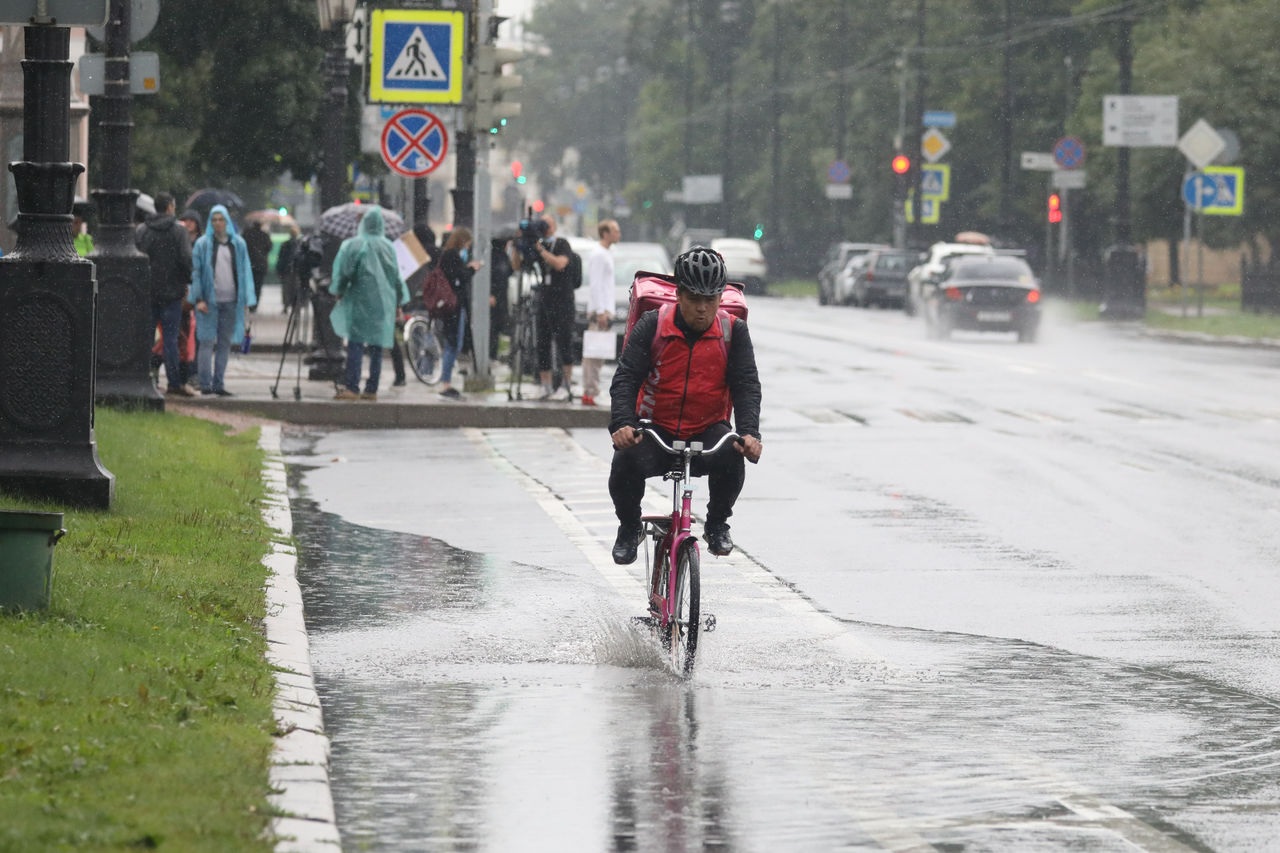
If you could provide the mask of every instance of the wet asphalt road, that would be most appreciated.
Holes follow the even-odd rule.
[[[995,334],[926,342],[921,323],[898,314],[756,299],[751,323],[765,387],[765,459],[752,468],[733,523],[739,550],[726,560],[704,556],[703,602],[720,626],[705,636],[691,683],[670,675],[655,645],[629,619],[642,611],[641,566],[614,567],[607,554],[616,527],[605,487],[609,452],[604,431],[534,430],[294,433],[285,436],[315,670],[333,743],[333,781],[339,824],[347,850],[1081,850],[1275,850],[1280,842],[1280,677],[1276,632],[1280,410],[1280,353],[1164,344],[1108,329],[1046,325],[1041,345],[1027,346]],[[649,497],[658,511],[670,498],[654,483]]]

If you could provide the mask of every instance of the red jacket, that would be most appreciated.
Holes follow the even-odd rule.
[[[668,304],[659,309],[657,331],[652,342],[650,371],[639,391],[636,403],[637,414],[674,434],[677,439],[686,439],[731,416],[732,403],[726,377],[728,347],[723,336],[724,324],[733,321],[725,311],[719,311],[715,322],[690,346],[685,334],[675,324],[676,305]]]

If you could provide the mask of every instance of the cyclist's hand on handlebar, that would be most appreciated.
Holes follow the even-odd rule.
[[[742,437],[734,443],[734,448],[748,460],[753,463],[758,463],[763,449],[762,442],[750,434]]]
[[[625,426],[612,433],[612,444],[616,450],[625,450],[640,444],[643,438],[643,433],[639,430],[630,426]]]

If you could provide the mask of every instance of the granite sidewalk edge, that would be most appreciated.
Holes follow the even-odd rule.
[[[258,444],[266,455],[262,474],[266,493],[262,517],[272,532],[271,552],[262,561],[270,570],[265,590],[267,605],[265,624],[268,660],[275,668],[276,696],[273,705],[278,734],[271,758],[269,800],[280,815],[271,820],[276,853],[332,853],[341,849],[329,779],[329,739],[324,728],[322,711],[313,676],[300,587],[296,579],[297,554],[291,542],[292,522],[279,425],[262,425]]]

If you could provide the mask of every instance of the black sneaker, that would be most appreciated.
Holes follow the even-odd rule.
[[[638,546],[643,539],[643,528],[620,525],[612,551],[612,556],[615,563],[621,565],[633,563],[637,559]]]
[[[235,395],[224,388],[220,389],[215,389],[213,393],[218,396],[223,397],[231,397]]]
[[[398,377],[392,382],[392,387],[406,387],[406,379],[403,377]]]
[[[458,401],[463,399],[462,394],[455,388],[452,387],[441,392],[440,391],[440,396],[446,399]]]
[[[728,556],[732,551],[734,546],[730,534],[729,524],[723,523],[708,523],[705,527],[704,538],[711,553],[717,556]]]

